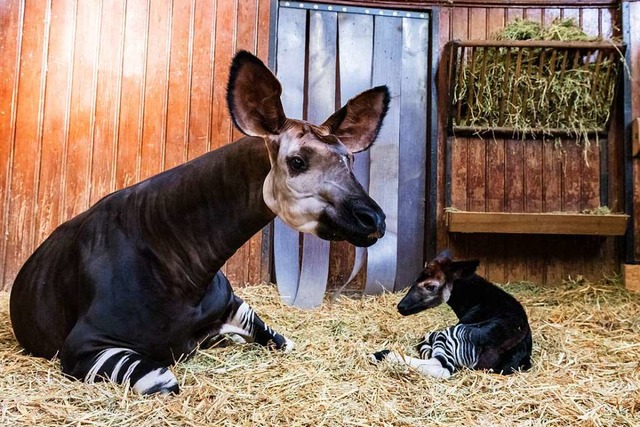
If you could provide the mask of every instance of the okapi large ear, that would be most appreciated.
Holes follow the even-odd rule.
[[[257,136],[262,137],[279,133],[285,124],[286,119],[280,98],[282,87],[278,80],[262,61],[247,51],[239,51],[232,61],[227,89],[227,101],[230,114],[235,125],[240,131],[249,136]]]
[[[379,86],[361,93],[348,101],[346,105],[329,117],[323,125],[328,128],[330,133],[338,137],[353,154],[367,149],[375,140],[382,125],[383,120],[387,112],[390,100],[389,89],[385,86]]]
[[[452,261],[449,267],[450,274],[455,278],[460,278],[467,277],[473,275],[476,271],[480,263],[480,260],[467,260],[463,261]]]

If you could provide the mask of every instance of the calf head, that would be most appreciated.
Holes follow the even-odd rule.
[[[286,223],[299,231],[313,234],[326,240],[346,240],[357,246],[370,246],[385,233],[385,215],[379,206],[367,195],[352,173],[353,153],[365,150],[370,147],[377,135],[388,107],[389,99],[388,89],[384,86],[374,88],[357,95],[320,125],[286,117],[280,99],[282,89],[278,80],[260,60],[247,52],[241,51],[235,57],[232,64],[227,96],[228,105],[234,123],[244,134],[262,138],[267,146],[271,167],[263,186],[263,198],[268,207]]]
[[[479,264],[479,260],[457,261],[452,260],[449,251],[443,251],[436,258],[431,261],[426,263],[424,268],[405,296],[399,303],[397,308],[400,314],[405,316],[417,313],[426,309],[432,308],[448,301],[454,281],[458,279],[470,276],[474,274]]]

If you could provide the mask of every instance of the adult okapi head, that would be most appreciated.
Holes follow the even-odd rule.
[[[435,307],[448,301],[451,294],[451,290],[455,280],[473,275],[479,264],[479,260],[459,261],[452,261],[450,252],[447,250],[440,253],[436,258],[429,262],[425,263],[424,269],[420,274],[405,296],[399,303],[397,308],[400,314],[405,316],[417,313],[427,309]]]
[[[286,117],[280,99],[282,88],[278,80],[259,59],[247,52],[241,51],[234,58],[231,69],[227,96],[228,106],[234,123],[245,135],[263,138],[268,149],[271,167],[263,187],[264,201],[271,210],[290,226],[302,232],[312,233],[325,240],[346,240],[357,246],[370,246],[383,236],[385,231],[385,216],[380,207],[366,193],[352,173],[353,154],[368,149],[375,140],[388,108],[389,94],[385,86],[376,87],[357,95],[320,125]]]

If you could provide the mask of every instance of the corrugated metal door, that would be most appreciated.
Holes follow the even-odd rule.
[[[276,276],[280,292],[286,302],[309,308],[320,304],[328,282],[331,287],[342,285],[353,263],[345,262],[345,258],[355,259],[354,275],[360,263],[366,263],[366,280],[359,276],[368,294],[397,289],[409,284],[420,270],[423,261],[427,140],[428,72],[430,21],[427,13],[283,1],[279,3],[275,54],[277,74],[283,85],[283,105],[288,116],[320,123],[353,96],[373,86],[388,85],[392,96],[391,106],[375,145],[367,152],[358,154],[355,164],[357,177],[387,214],[387,235],[368,250],[348,248],[345,244],[330,244],[313,236],[300,236],[277,219],[275,227],[274,245]]]

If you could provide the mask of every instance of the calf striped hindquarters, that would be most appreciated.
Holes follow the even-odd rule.
[[[403,355],[397,352],[385,350],[377,352],[371,355],[372,362],[376,363],[383,360],[387,360],[394,363],[406,364],[423,374],[439,378],[449,378],[454,372],[463,367],[473,369],[478,361],[478,355],[477,348],[469,338],[468,326],[459,324],[439,331],[428,333],[417,346],[420,358],[415,358]]]

